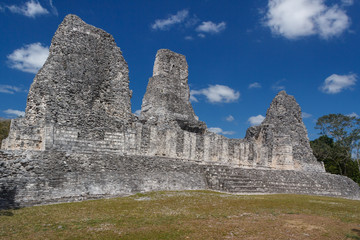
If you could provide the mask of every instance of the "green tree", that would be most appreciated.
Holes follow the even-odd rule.
[[[1,141],[7,137],[9,133],[11,120],[0,120],[0,143],[1,145]]]
[[[340,114],[331,114],[320,117],[318,120],[315,128],[320,130],[321,137],[310,142],[314,154],[317,159],[324,162],[326,171],[334,174],[338,174],[347,176],[360,184],[360,168],[359,159],[360,151],[359,153],[360,131],[360,119],[353,116],[347,116]]]
[[[320,134],[328,137],[334,139],[334,143],[341,151],[337,154],[342,157],[344,163],[348,159],[354,158],[358,165],[360,165],[359,153],[360,143],[360,118],[353,116],[348,116],[341,114],[331,114],[320,117],[317,121],[315,128],[320,130]],[[344,165],[343,173],[346,174],[346,165]]]
[[[333,139],[326,136],[320,136],[319,138],[314,140],[310,142],[314,154],[318,161],[323,161],[326,171],[333,174],[344,175],[350,178],[356,182],[360,185],[360,173],[358,163],[350,158],[345,156],[347,156],[348,149],[339,145],[335,143]]]

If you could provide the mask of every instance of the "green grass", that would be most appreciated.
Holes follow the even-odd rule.
[[[360,201],[356,201],[334,198],[298,195],[235,195],[206,191],[173,191],[169,192],[154,192],[119,198],[31,207],[14,210],[0,211],[0,239],[360,239]]]

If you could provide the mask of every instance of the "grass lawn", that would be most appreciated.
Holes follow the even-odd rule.
[[[168,192],[154,192],[118,198],[31,207],[14,210],[0,210],[0,239],[165,239],[291,239],[360,239],[360,201],[349,200],[325,197],[296,195],[236,195],[207,191],[172,191]]]

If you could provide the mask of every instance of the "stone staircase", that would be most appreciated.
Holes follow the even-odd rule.
[[[215,190],[237,193],[275,193],[310,194],[315,194],[333,196],[347,195],[346,189],[336,186],[341,186],[335,182],[340,180],[339,176],[323,173],[280,170],[271,170],[249,169],[234,168],[225,166],[206,166],[205,171],[205,176],[209,188]]]

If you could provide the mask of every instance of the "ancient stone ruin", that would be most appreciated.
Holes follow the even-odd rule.
[[[306,129],[301,117],[301,110],[294,98],[282,91],[273,99],[262,125],[248,128],[245,139],[231,139],[208,131],[205,123],[196,116],[189,100],[188,67],[185,56],[163,48],[157,52],[152,76],[149,80],[139,118],[131,112],[128,66],[112,36],[104,31],[87,24],[75,15],[67,15],[52,38],[49,57],[37,74],[29,92],[25,117],[13,120],[8,138],[3,140],[0,155],[0,207],[24,206],[59,201],[71,201],[111,196],[144,191],[160,190],[209,189],[242,193],[292,193],[336,196],[359,199],[360,193],[358,185],[346,177],[326,173],[322,164],[316,160],[310,147]]]

